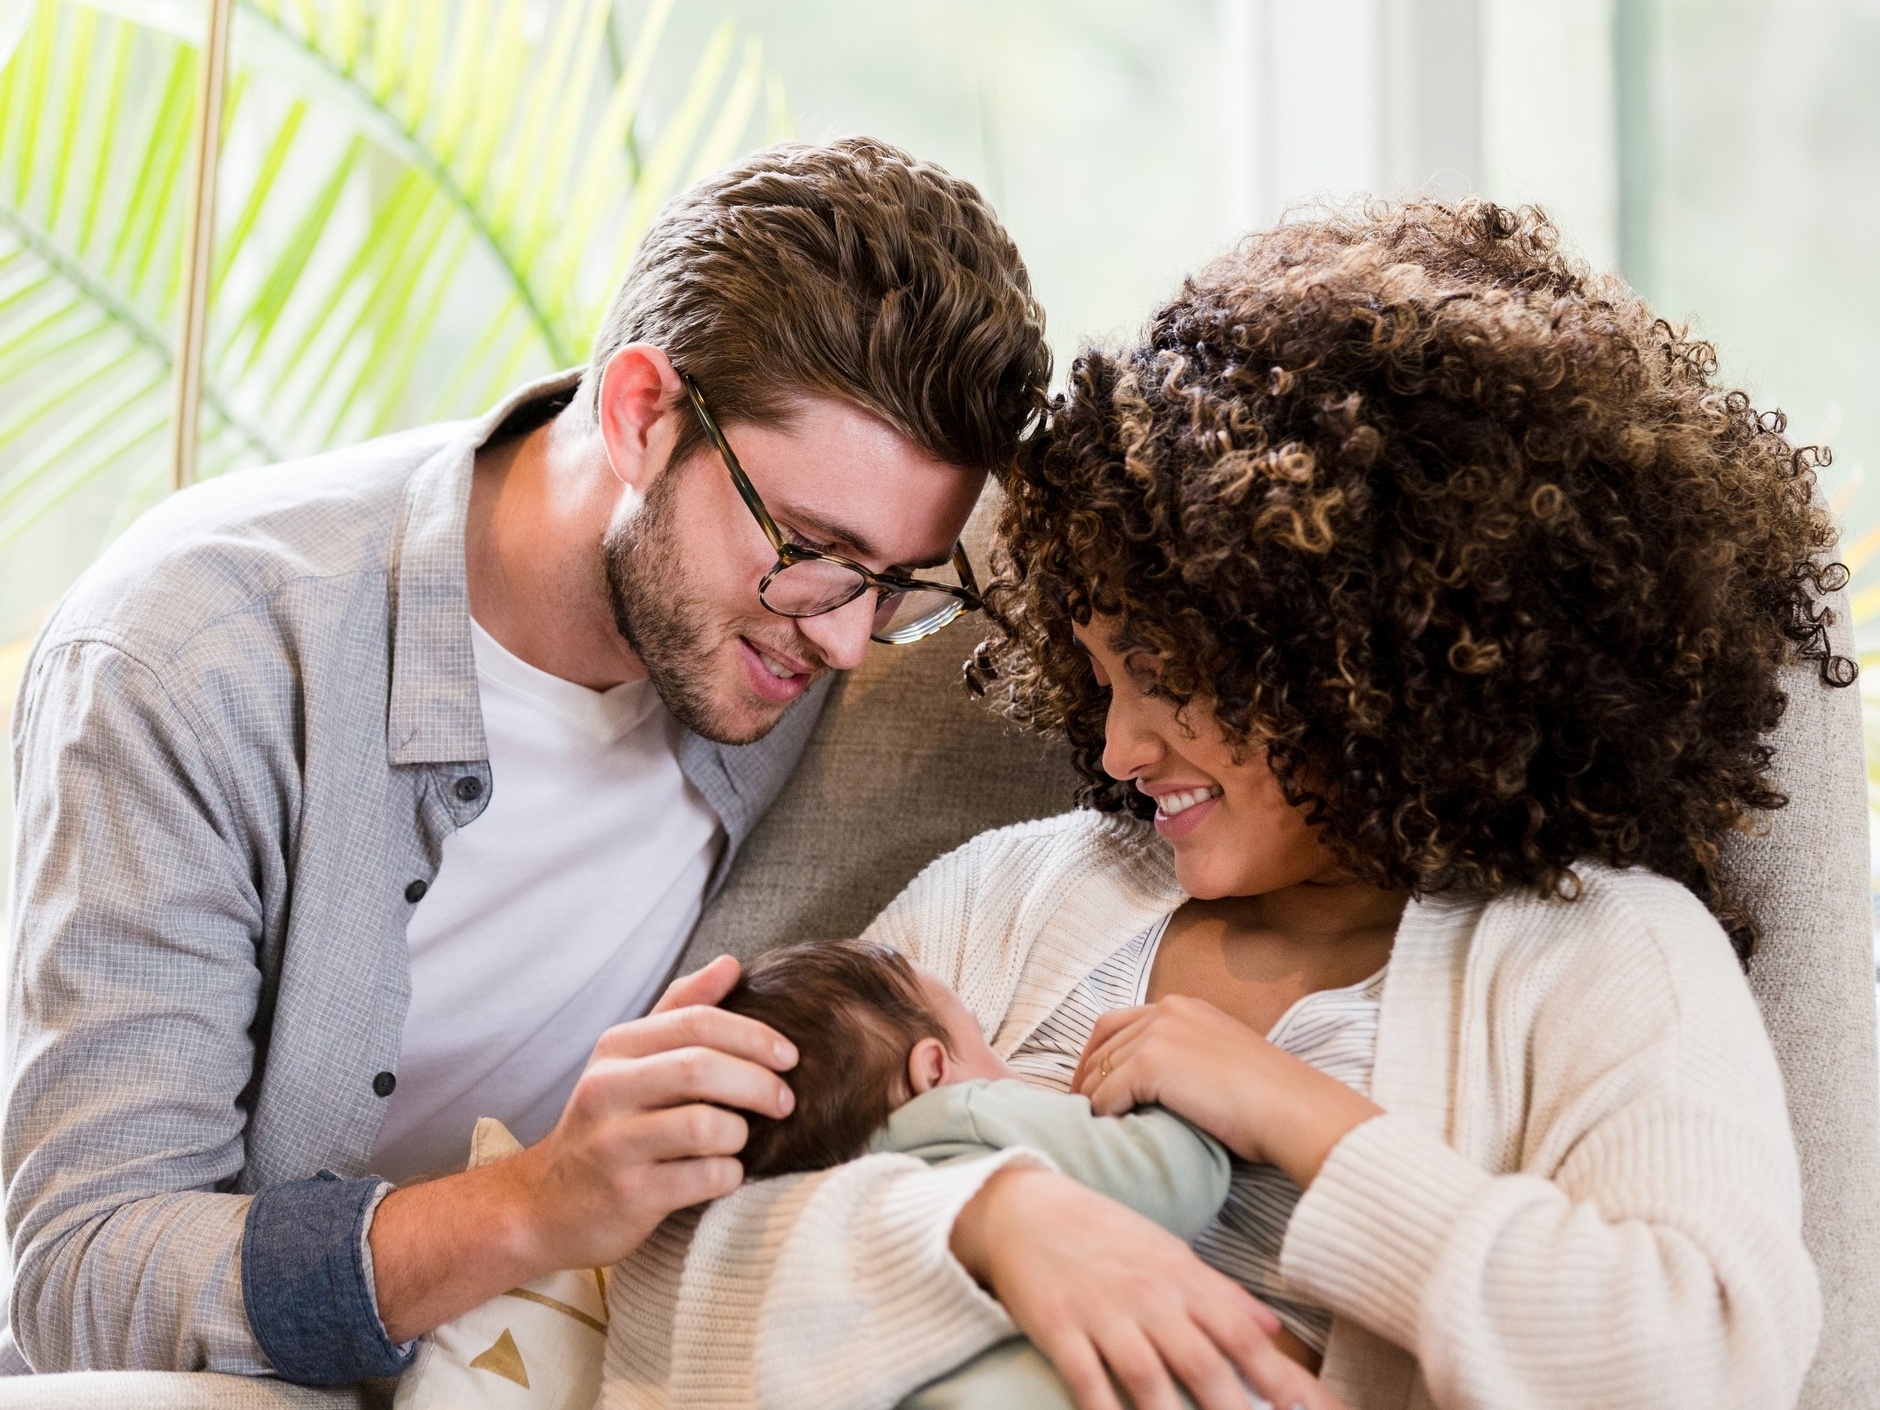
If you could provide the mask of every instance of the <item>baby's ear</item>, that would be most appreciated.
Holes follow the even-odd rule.
[[[950,1063],[947,1048],[939,1039],[930,1036],[919,1039],[910,1051],[908,1059],[908,1083],[913,1096],[919,1096],[946,1082]]]

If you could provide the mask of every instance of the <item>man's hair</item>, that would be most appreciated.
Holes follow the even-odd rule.
[[[1786,709],[1780,668],[1805,660],[1832,686],[1851,683],[1856,667],[1829,645],[1822,595],[1845,584],[1831,519],[1814,499],[1820,452],[1787,439],[1783,419],[1717,379],[1714,349],[1657,316],[1629,289],[1562,254],[1556,229],[1539,211],[1470,202],[1366,206],[1258,234],[1189,280],[1130,350],[1079,357],[1043,448],[1010,477],[999,531],[1005,562],[986,594],[993,631],[969,677],[1023,721],[1066,733],[1095,807],[1146,814],[1155,804],[1102,769],[1108,700],[1071,628],[1107,617],[1119,647],[1159,657],[1158,693],[1211,715],[1246,756],[1265,758],[1285,793],[1358,876],[1415,892],[1537,890],[1573,896],[1581,859],[1653,869],[1684,884],[1709,905],[1747,956],[1755,928],[1719,865],[1724,839],[1783,802],[1766,737]]]
[[[578,399],[597,418],[601,374],[615,351],[632,342],[653,343],[700,385],[721,422],[779,420],[803,394],[831,396],[877,416],[945,464],[1002,473],[1042,410],[1051,364],[1041,312],[1016,247],[974,187],[879,140],[852,138],[821,146],[788,143],[767,148],[708,178],[667,204],[644,238],[598,332]],[[672,463],[680,463],[705,443],[695,418],[683,415]]]
[[[888,947],[855,939],[798,944],[771,951],[752,961],[721,1006],[767,1024],[797,1046],[798,1064],[783,1076],[797,1097],[791,1114],[781,1119],[747,1115],[751,1133],[740,1157],[748,1179],[823,1169],[858,1157],[906,1093],[908,1054],[921,1038],[948,1039],[940,1019],[927,1008],[911,963]]]

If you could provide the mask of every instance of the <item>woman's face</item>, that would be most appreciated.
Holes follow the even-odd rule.
[[[1116,623],[1095,617],[1088,627],[1074,628],[1076,638],[1089,657],[1099,683],[1110,690],[1103,764],[1106,772],[1157,801],[1154,826],[1173,846],[1179,881],[1188,894],[1199,899],[1262,895],[1305,882],[1343,879],[1335,857],[1306,823],[1303,809],[1289,806],[1267,763],[1264,750],[1254,746],[1240,762],[1204,700],[1179,710],[1156,690],[1161,662],[1152,653],[1119,653],[1110,645]]]

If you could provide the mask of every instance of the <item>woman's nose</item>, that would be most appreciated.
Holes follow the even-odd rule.
[[[1106,773],[1118,780],[1126,780],[1136,776],[1159,761],[1164,751],[1159,737],[1127,700],[1118,698],[1122,691],[1113,690],[1105,724],[1105,745],[1101,761]]]

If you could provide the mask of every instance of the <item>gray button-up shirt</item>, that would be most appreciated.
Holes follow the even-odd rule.
[[[82,578],[49,620],[26,668],[13,733],[18,835],[6,1024],[7,1103],[0,1145],[13,1264],[11,1330],[35,1369],[214,1369],[332,1383],[398,1370],[406,1357],[386,1340],[376,1312],[364,1232],[386,1186],[366,1169],[399,1053],[409,995],[407,887],[435,876],[444,837],[477,817],[502,779],[491,778],[471,646],[463,544],[474,451],[497,432],[536,422],[571,393],[573,375],[527,387],[481,421],[423,428],[301,463],[234,474],[179,495],[147,514]],[[712,889],[793,768],[828,692],[819,685],[760,743],[734,748],[683,735],[680,765],[721,817],[728,837]]]

